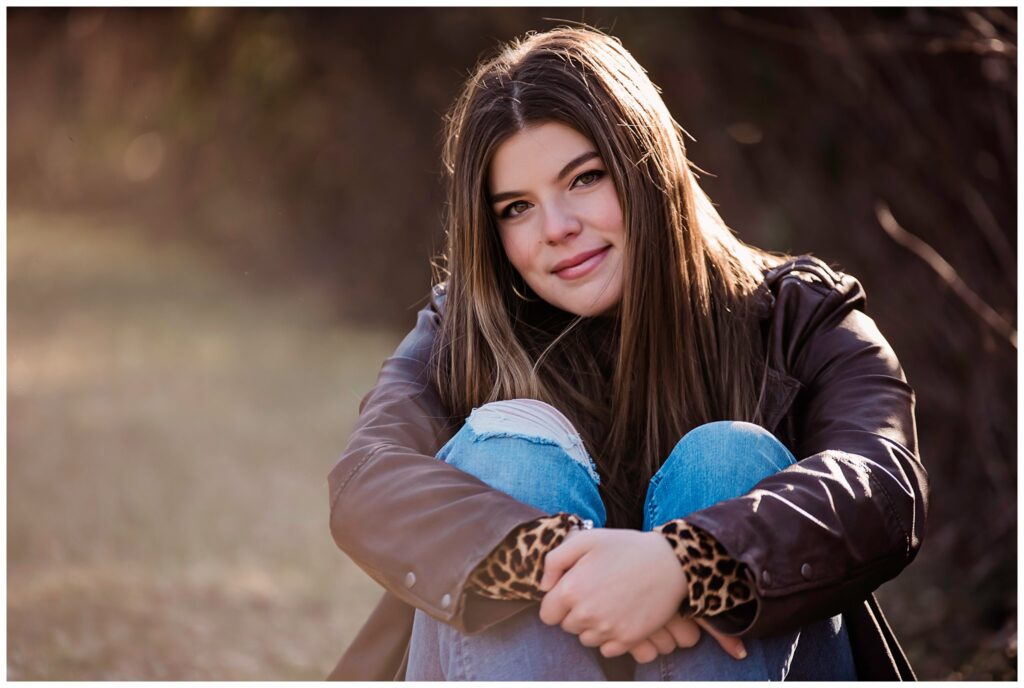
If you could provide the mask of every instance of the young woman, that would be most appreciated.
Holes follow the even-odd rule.
[[[927,504],[925,472],[916,453],[913,394],[890,347],[865,313],[861,284],[815,259],[775,256],[743,244],[728,229],[696,183],[680,131],[645,72],[618,41],[594,30],[571,28],[530,35],[478,67],[448,115],[444,161],[449,183],[446,270],[409,336],[384,364],[344,454],[330,475],[331,529],[338,546],[388,591],[331,677],[375,679],[860,679],[914,677],[871,592],[911,562],[920,545]]]

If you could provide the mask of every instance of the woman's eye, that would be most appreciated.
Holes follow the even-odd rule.
[[[599,170],[592,170],[583,173],[575,178],[572,186],[588,186],[597,182],[605,173]]]
[[[506,218],[514,217],[524,212],[528,209],[530,204],[525,201],[516,201],[505,207],[501,214],[501,217]]]

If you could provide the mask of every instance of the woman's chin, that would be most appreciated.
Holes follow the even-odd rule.
[[[611,316],[618,311],[619,299],[598,298],[594,299],[577,298],[575,299],[566,299],[548,300],[551,304],[564,311],[576,316],[585,317]]]

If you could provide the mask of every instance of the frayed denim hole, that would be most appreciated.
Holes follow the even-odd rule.
[[[518,417],[512,418],[504,412],[502,405],[507,402],[491,402],[479,408],[474,408],[466,421],[465,426],[470,433],[478,436],[516,438],[559,447],[575,462],[584,467],[595,485],[600,485],[600,478],[596,470],[596,465],[587,450],[581,436],[568,419],[557,409],[542,402],[536,402],[556,417],[555,424],[560,426],[557,430],[535,425],[529,420]],[[495,428],[492,424],[496,418],[501,425]],[[509,431],[504,430],[504,426],[510,426]],[[508,403],[514,403],[520,400],[513,400]]]
[[[584,456],[581,460],[570,451],[574,446],[567,448],[560,442],[549,437],[511,432],[501,432],[489,431],[480,433],[470,432],[471,439],[474,443],[489,439],[496,438],[518,439],[536,444],[556,447],[562,450],[567,457],[572,463],[584,468],[595,485],[600,485],[600,479],[592,460],[583,448],[582,444],[578,445]]]

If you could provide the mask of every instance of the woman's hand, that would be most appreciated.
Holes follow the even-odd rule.
[[[660,534],[626,529],[601,529],[571,533],[562,544],[546,555],[540,589],[546,592],[540,608],[540,620],[549,625],[560,624],[565,631],[578,635],[585,646],[602,647],[602,653],[609,657],[626,652],[651,637],[653,647],[666,646],[671,635],[665,628],[677,611],[686,594],[685,576],[670,545]],[[609,653],[603,649],[609,643]]]
[[[564,630],[579,635],[582,645],[598,648],[605,657],[614,657],[629,652],[639,664],[652,661],[660,654],[669,654],[676,649],[692,647],[699,641],[701,627],[711,635],[727,653],[737,659],[745,658],[746,652],[739,638],[724,635],[715,630],[702,619],[683,618],[675,611],[686,595],[685,577],[681,573],[678,561],[661,535],[647,532],[601,529],[570,532],[563,543],[549,553],[545,559],[544,573],[539,587],[547,593],[541,605],[541,620],[550,625],[561,623]],[[674,577],[682,581],[683,589],[678,601],[669,608],[668,619],[637,642],[630,644],[614,636],[616,629],[599,620],[580,630],[576,618],[591,615],[591,605],[582,606],[578,603],[588,592],[581,585],[589,590],[592,598],[612,602],[611,597],[627,603],[626,595],[606,595],[608,589],[616,589],[613,578],[603,579],[599,571],[582,583],[562,583],[573,572],[572,580],[589,578],[582,565],[586,556],[588,570],[593,565],[600,565],[610,548],[616,562],[629,565],[623,567],[626,571],[637,568],[628,582],[635,582],[637,578],[654,578],[644,575],[643,563],[633,557],[629,548],[615,554],[615,547],[621,547],[622,540],[630,540],[630,549],[636,542],[635,535],[646,536],[654,535],[664,547],[653,547],[654,552],[660,549],[668,550],[670,565],[666,570],[670,580]],[[644,554],[651,553],[644,547]]]

